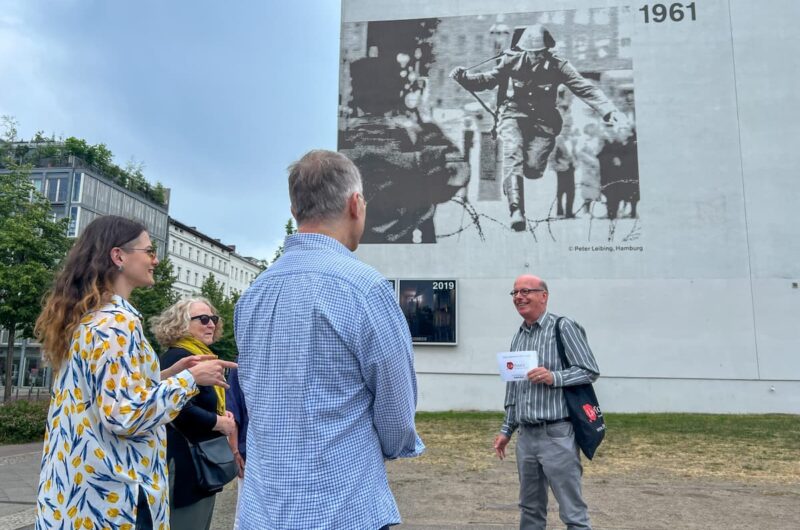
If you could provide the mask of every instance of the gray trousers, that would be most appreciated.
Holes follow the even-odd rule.
[[[216,495],[203,498],[188,506],[177,508],[170,501],[170,526],[171,530],[209,530],[211,525]],[[175,487],[175,475],[174,460],[170,460],[168,465],[169,475],[170,499],[172,499],[172,493]]]
[[[525,210],[523,177],[530,179],[537,179],[542,177],[547,165],[549,157],[555,146],[555,137],[538,134],[531,119],[502,117],[498,129],[499,135],[502,140],[503,158],[503,190],[507,198],[510,212],[519,209],[523,214]]]
[[[520,507],[521,511],[520,530],[546,530],[548,491],[549,484],[558,503],[560,517],[569,530],[582,530],[591,529],[587,506],[583,499],[581,490],[582,466],[571,423],[565,422],[556,424],[535,427],[525,426],[520,427],[516,448],[517,461],[520,483]]]

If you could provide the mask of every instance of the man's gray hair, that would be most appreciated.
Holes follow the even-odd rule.
[[[312,150],[290,166],[288,179],[291,204],[293,213],[299,225],[307,221],[323,221],[338,217],[344,209],[348,198],[354,193],[363,193],[363,186],[359,170],[350,159],[340,153],[324,150]]]

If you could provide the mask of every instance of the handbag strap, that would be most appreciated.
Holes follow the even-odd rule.
[[[561,333],[560,326],[560,322],[566,317],[560,316],[562,317],[557,318],[555,325],[555,331],[557,347],[557,350],[564,369],[571,367],[565,353],[565,349]]]
[[[167,426],[172,428],[180,434],[185,440],[190,448],[195,446],[195,445],[189,438],[173,421],[168,424],[169,425]]]

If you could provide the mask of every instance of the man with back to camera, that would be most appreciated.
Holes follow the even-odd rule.
[[[583,499],[581,485],[582,467],[562,388],[568,386],[594,382],[599,376],[599,371],[582,326],[564,317],[559,324],[566,356],[571,366],[564,370],[557,349],[555,326],[559,317],[547,311],[549,294],[547,284],[538,277],[526,274],[518,277],[511,292],[513,303],[523,321],[512,340],[511,351],[534,351],[538,352],[539,366],[527,372],[528,381],[507,382],[505,401],[506,416],[501,431],[495,438],[494,448],[498,457],[503,460],[507,446],[514,431],[519,430],[516,451],[520,488],[520,530],[545,530],[546,526],[549,484],[559,505],[559,515],[569,530],[591,529],[587,505]]]
[[[242,530],[269,529],[384,529],[401,522],[399,513],[388,484],[384,460],[421,455],[425,447],[415,431],[416,381],[410,332],[388,281],[373,268],[359,261],[354,254],[364,230],[366,209],[360,172],[348,158],[338,152],[311,151],[290,167],[289,186],[292,213],[298,223],[298,233],[286,238],[284,255],[255,281],[236,304],[235,331],[239,354],[239,376],[249,416],[247,443],[248,459],[238,519]]]

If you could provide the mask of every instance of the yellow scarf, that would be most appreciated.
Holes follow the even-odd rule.
[[[193,337],[183,337],[176,342],[173,346],[189,351],[193,355],[211,355],[217,357],[204,343]],[[214,386],[214,389],[217,396],[217,415],[224,415],[226,410],[225,399],[225,389],[219,386]]]

